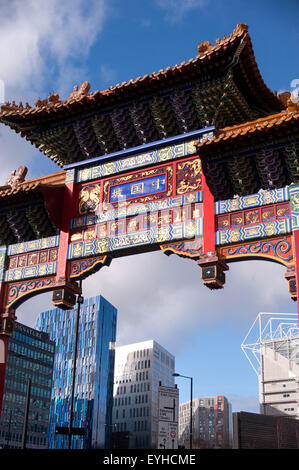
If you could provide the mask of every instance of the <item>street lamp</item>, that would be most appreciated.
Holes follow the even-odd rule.
[[[72,381],[71,397],[70,404],[70,415],[68,429],[68,449],[71,449],[72,430],[74,413],[73,409],[74,397],[75,386],[76,374],[76,364],[77,358],[78,340],[79,333],[80,313],[80,306],[83,304],[84,300],[83,296],[80,294],[77,298],[77,306],[78,304],[77,311],[76,321],[75,340],[75,346],[73,362]],[[79,282],[80,288],[81,293],[82,291],[82,279]]]
[[[177,377],[181,377],[185,378],[190,379],[190,449],[192,449],[192,436],[193,432],[192,429],[193,425],[192,410],[193,392],[193,377],[185,376],[178,373],[173,373],[172,376]]]

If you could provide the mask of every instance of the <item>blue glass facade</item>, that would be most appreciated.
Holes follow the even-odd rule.
[[[50,406],[52,377],[54,360],[54,342],[50,341],[48,334],[34,329],[16,322],[13,333],[9,341],[2,411],[0,423],[0,448],[21,448],[23,435],[28,378],[31,382],[26,447],[34,449],[46,449],[48,445],[47,438],[48,423]]]
[[[80,309],[80,314],[74,398],[74,416],[73,427],[85,428],[85,436],[72,436],[71,448],[81,449],[94,448],[109,448],[111,443],[113,392],[114,358],[114,343],[116,339],[117,309],[101,296],[86,299]],[[67,448],[67,436],[55,434],[55,426],[68,426],[71,395],[74,352],[77,309],[66,311],[56,308],[55,309],[41,313],[36,324],[37,329],[49,333],[51,339],[56,343],[49,427],[49,447],[53,449],[60,449]]]

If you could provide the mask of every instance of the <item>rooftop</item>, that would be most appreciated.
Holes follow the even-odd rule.
[[[57,93],[50,94],[48,98],[36,100],[34,107],[27,104],[6,103],[1,107],[0,121],[28,140],[42,152],[61,166],[181,134],[213,125],[218,129],[257,119],[284,110],[284,105],[275,94],[265,85],[257,66],[247,25],[239,23],[230,36],[216,39],[215,46],[206,41],[198,45],[198,55],[194,58],[163,70],[112,86],[105,90],[90,92],[90,84],[84,81],[80,87],[76,87],[66,100],[60,100]]]

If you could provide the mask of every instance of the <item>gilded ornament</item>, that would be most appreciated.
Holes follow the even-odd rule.
[[[240,239],[240,234],[238,230],[231,230],[230,234],[230,238],[232,242],[239,241]]]
[[[190,154],[195,153],[197,150],[195,145],[196,141],[191,141],[187,143],[187,153]]]
[[[92,185],[83,187],[80,192],[79,195],[79,214],[84,214],[90,212],[95,212],[99,205],[100,201],[100,185],[98,184],[96,185]]]
[[[80,244],[80,243],[76,243],[78,244],[73,245],[73,255],[74,257],[78,257],[82,255],[83,251],[83,245]]]
[[[291,195],[291,207],[293,212],[299,212],[299,193],[295,193]]]
[[[265,231],[268,236],[275,235],[276,233],[275,223],[273,222],[271,223],[269,223],[265,224]]]
[[[88,180],[90,175],[90,169],[85,169],[81,171],[81,180],[84,181]]]
[[[40,265],[39,268],[39,275],[41,275],[41,276],[46,274],[47,270],[47,265]]]
[[[185,228],[186,235],[189,237],[193,237],[196,233],[196,226],[194,222],[191,222],[187,224]]]
[[[252,196],[244,198],[244,206],[249,206],[256,205],[258,202],[258,196]]]
[[[99,253],[103,253],[109,251],[109,239],[107,238],[103,239],[101,239],[96,241],[96,252]]]

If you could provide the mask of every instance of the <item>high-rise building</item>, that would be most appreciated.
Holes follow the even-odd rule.
[[[39,449],[45,449],[48,445],[47,435],[50,406],[51,391],[55,344],[50,339],[47,333],[41,332],[17,322],[8,344],[8,352],[3,403],[0,425],[0,448],[22,448],[23,442],[24,426],[27,397],[27,386],[31,392],[28,397],[29,401],[28,423],[26,437],[26,448]]]
[[[114,398],[113,413],[113,424],[115,437],[120,436],[127,436],[127,442],[126,447],[131,448],[157,448],[158,434],[158,393],[159,381],[162,385],[171,387],[174,386],[174,378],[172,375],[175,369],[175,357],[171,354],[154,340],[150,340],[143,342],[137,343],[124,346],[116,347],[115,352]]]
[[[232,444],[231,413],[231,407],[226,397],[220,395],[215,396],[196,398],[192,400],[192,448],[230,448]],[[188,448],[190,444],[190,401],[183,403],[179,405],[179,444]]]
[[[84,429],[84,435],[72,435],[71,448],[81,449],[110,447],[112,425],[111,421],[113,398],[114,344],[116,337],[117,309],[101,296],[85,299],[81,306],[79,326],[73,410],[74,414],[73,427]],[[49,447],[53,449],[68,448],[68,437],[62,434],[55,434],[56,427],[68,427],[70,416],[70,405],[72,386],[77,309],[67,311],[56,308],[55,309],[41,313],[36,324],[37,328],[43,331],[49,332],[51,339],[55,342],[56,346],[49,426]]]
[[[265,415],[280,416],[288,416],[299,419],[299,335],[298,318],[297,314],[284,314],[260,313],[255,320],[242,344],[242,348],[258,376],[260,413]]]

